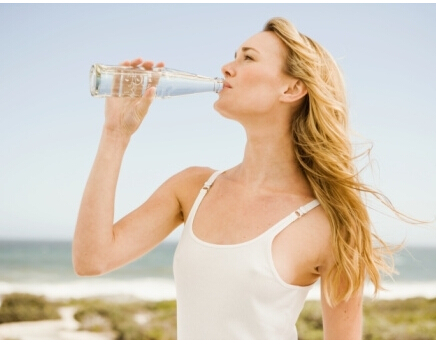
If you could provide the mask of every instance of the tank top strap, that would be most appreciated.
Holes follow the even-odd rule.
[[[316,207],[321,204],[317,201],[319,200],[315,199],[310,202],[302,206],[298,209],[294,211],[290,214],[284,218],[271,228],[271,235],[274,237],[283,230],[295,221]]]
[[[215,171],[204,184],[202,190],[206,190],[206,192],[208,191],[214,182],[217,177],[222,173],[225,171],[223,170],[217,170],[219,171]]]
[[[192,222],[194,217],[201,202],[208,191],[213,184],[215,180],[220,174],[224,172],[224,170],[218,170],[213,173],[204,184],[197,197],[194,203],[188,216],[187,222],[185,223],[190,223],[192,226]]]

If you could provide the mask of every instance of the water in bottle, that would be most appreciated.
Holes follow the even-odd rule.
[[[146,70],[141,67],[117,66],[110,66],[98,64],[94,64],[91,68],[90,73],[90,85],[91,95],[95,97],[141,97],[148,87],[156,86],[156,98],[162,98],[206,92],[213,92],[217,93],[221,91],[223,87],[223,78],[213,78],[190,73],[167,68],[155,68],[151,70]]]

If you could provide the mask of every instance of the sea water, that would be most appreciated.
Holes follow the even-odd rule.
[[[145,300],[162,300],[175,298],[175,290],[172,265],[176,242],[164,242],[146,255],[135,261],[117,270],[102,276],[90,277],[79,277],[74,272],[72,264],[72,244],[68,241],[0,241],[0,296],[14,292],[22,292],[46,296],[50,299],[66,299],[99,296],[128,297]],[[380,293],[380,298],[388,299],[403,298],[419,296],[430,298],[436,297],[436,247],[407,247],[395,256],[396,267],[400,275],[395,275],[393,280],[386,278],[384,285],[388,290]],[[309,295],[309,299],[319,299],[319,289],[316,285]],[[369,286],[365,292],[369,296],[373,293]]]

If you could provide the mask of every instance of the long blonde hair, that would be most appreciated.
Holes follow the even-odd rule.
[[[336,263],[323,283],[323,291],[330,306],[348,299],[362,288],[368,276],[377,292],[381,289],[381,271],[391,274],[393,267],[391,256],[392,251],[385,242],[373,232],[369,214],[361,193],[371,193],[394,211],[393,207],[381,194],[362,183],[356,170],[352,146],[348,130],[348,111],[345,88],[342,74],[333,58],[324,48],[308,37],[299,33],[293,25],[283,18],[272,18],[263,29],[275,33],[283,42],[287,49],[287,57],[285,63],[285,72],[305,83],[308,93],[300,111],[292,117],[291,130],[297,159],[310,184],[313,191],[328,216],[332,235],[333,252]]]

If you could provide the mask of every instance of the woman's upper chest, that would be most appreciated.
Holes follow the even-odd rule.
[[[249,241],[261,235],[281,220],[312,199],[281,192],[270,192],[263,190],[251,190],[235,183],[223,179],[214,183],[204,196],[195,212],[192,227],[194,234],[200,239],[209,243],[226,245],[237,244]]]

